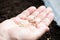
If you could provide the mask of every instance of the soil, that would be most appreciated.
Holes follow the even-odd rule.
[[[31,6],[34,6],[38,8],[39,6],[44,5],[44,2],[41,0],[0,0],[0,23],[5,20],[8,19],[9,19],[19,14],[24,10]],[[50,29],[50,31],[45,33],[41,38],[38,38],[38,40],[60,40],[60,28],[54,20],[53,20],[51,24],[49,25]]]

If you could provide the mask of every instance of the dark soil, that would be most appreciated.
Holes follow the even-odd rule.
[[[31,6],[40,7],[38,6],[44,5],[43,1],[41,0],[0,0],[0,22],[1,22],[5,20],[13,17],[21,13],[22,11]],[[50,31],[46,33],[40,38],[37,39],[40,40],[60,40],[60,28],[54,20],[53,20],[51,24],[49,25],[50,29]]]

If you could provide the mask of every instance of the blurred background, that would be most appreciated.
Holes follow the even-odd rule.
[[[51,7],[52,8],[55,15],[55,19],[54,20],[58,23],[56,24],[60,26],[60,0],[43,0],[46,7]]]

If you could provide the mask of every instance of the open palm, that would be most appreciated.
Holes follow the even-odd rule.
[[[32,40],[37,39],[37,38],[42,36],[45,32],[49,30],[49,29],[48,25],[50,24],[54,17],[53,13],[51,9],[52,8],[47,8],[44,6],[42,6],[36,9],[36,8],[32,6],[33,7],[30,7],[24,11],[20,14],[15,17],[12,18],[1,23],[2,26],[3,24],[2,30],[3,28],[5,32],[6,31],[8,34],[9,38],[8,39],[10,38],[10,40]],[[4,27],[5,26],[7,27]]]

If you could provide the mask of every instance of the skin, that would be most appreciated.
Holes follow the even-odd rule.
[[[54,15],[51,8],[50,7],[46,8],[45,6],[41,6],[37,8],[33,6],[31,7],[30,7],[22,12],[21,14],[17,15],[17,16],[10,19],[6,20],[1,23],[0,24],[0,40],[36,40],[37,38],[42,36],[45,32],[49,31],[49,27],[48,27],[50,23],[51,23],[54,18]],[[25,26],[23,25],[21,27],[21,23],[25,24],[27,24]],[[38,20],[38,21],[37,22],[37,20]],[[23,22],[24,22],[25,23],[23,23]]]

